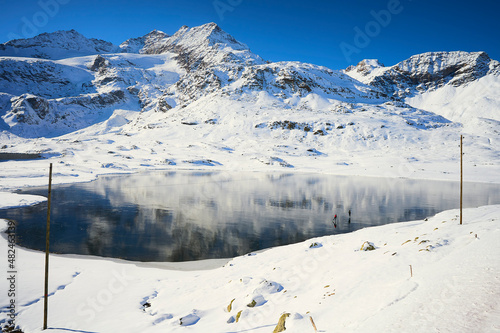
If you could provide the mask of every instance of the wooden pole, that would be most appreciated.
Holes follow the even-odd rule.
[[[315,332],[317,332],[317,328],[313,320],[312,316],[309,317]]]
[[[462,216],[463,196],[463,135],[461,135],[460,140],[460,225],[462,225]]]
[[[44,317],[43,330],[47,329],[48,302],[48,285],[49,263],[49,258],[50,222],[51,197],[51,193],[52,171],[52,163],[50,163],[49,176],[48,199],[47,216],[46,239],[45,262],[45,275],[44,298]]]

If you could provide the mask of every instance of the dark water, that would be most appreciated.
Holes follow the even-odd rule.
[[[426,218],[446,209],[459,208],[459,183],[449,182],[301,174],[202,172],[163,172],[128,175],[104,176],[93,182],[77,184],[54,186],[52,190],[51,231],[51,252],[95,255],[145,261],[184,261],[202,259],[231,257],[266,248],[298,242],[317,236],[354,231],[365,227]],[[35,206],[0,211],[0,217],[18,220],[17,234],[20,245],[37,250],[45,250],[46,202]],[[464,208],[500,203],[500,185],[466,183],[464,187]],[[31,188],[23,192],[47,196],[47,188]],[[333,226],[332,217],[338,214],[338,227]]]

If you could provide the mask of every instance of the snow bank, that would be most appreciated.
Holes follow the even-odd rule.
[[[36,204],[47,200],[46,198],[41,196],[35,195],[20,194],[5,192],[0,192],[0,209],[5,209],[22,206],[27,206]]]

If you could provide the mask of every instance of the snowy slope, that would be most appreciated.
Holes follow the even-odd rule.
[[[437,90],[424,92],[415,96],[406,98],[406,102],[415,107],[435,112],[451,120],[463,123],[466,125],[480,118],[487,120],[500,121],[500,99],[497,92],[500,91],[500,74],[496,75],[487,75],[467,84],[456,87],[452,85],[447,85]]]

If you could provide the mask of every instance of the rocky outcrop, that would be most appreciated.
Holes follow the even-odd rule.
[[[354,72],[359,74],[363,76],[366,76],[370,74],[374,71],[374,69],[386,67],[378,60],[376,59],[365,59],[361,61],[355,66],[349,66],[346,70],[346,72],[350,72],[350,73]]]
[[[15,121],[19,123],[24,123],[32,125],[34,124],[38,124],[49,114],[50,110],[49,102],[45,99],[41,97],[29,94],[23,94],[22,96],[16,97],[11,100],[12,104],[12,108],[10,112]]]
[[[170,36],[165,33],[158,30],[154,30],[144,36],[130,39],[124,42],[119,46],[122,52],[129,53],[138,53],[142,54],[147,53],[155,53],[150,51],[155,48],[155,45],[159,45],[163,40]]]
[[[380,68],[384,66],[370,66],[370,61],[364,60],[356,66],[347,69],[346,73],[382,91],[388,95],[400,98],[410,96],[420,92],[437,89],[446,85],[450,85],[456,87],[465,85],[486,75],[500,73],[500,65],[497,61],[493,60],[484,52],[432,52],[416,55],[393,66],[384,68],[376,72],[373,68]]]
[[[28,92],[46,98],[53,98],[73,96],[78,94],[95,92],[91,82],[94,78],[87,70],[72,66],[68,66],[52,61],[37,59],[15,58],[0,58],[0,91],[18,96]]]
[[[94,72],[99,72],[101,73],[105,71],[105,70],[109,65],[109,61],[104,58],[103,56],[99,55],[95,57],[95,59],[91,66],[90,65],[89,69]]]

